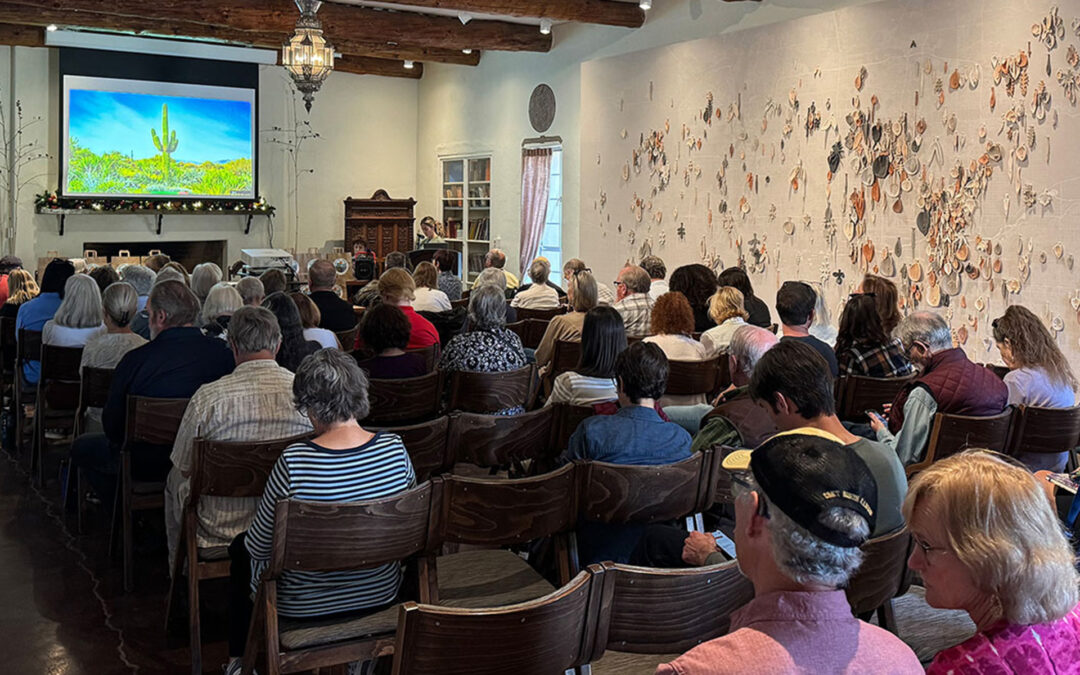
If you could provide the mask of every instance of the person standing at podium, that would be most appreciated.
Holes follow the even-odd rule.
[[[429,245],[438,244],[446,244],[445,239],[438,234],[437,229],[437,224],[434,218],[430,216],[425,216],[420,223],[420,227],[423,235],[419,238],[417,248],[423,248]]]

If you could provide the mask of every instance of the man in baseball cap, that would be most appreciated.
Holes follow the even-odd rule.
[[[862,561],[861,545],[867,541],[876,521],[877,486],[872,473],[857,453],[828,434],[811,428],[778,434],[753,451],[738,451],[726,457],[722,466],[732,474],[736,511],[735,542],[739,568],[754,586],[755,599],[733,614],[729,634],[694,648],[671,663],[659,666],[657,675],[697,675],[727,673],[923,673],[918,657],[893,634],[854,618],[843,588]]]

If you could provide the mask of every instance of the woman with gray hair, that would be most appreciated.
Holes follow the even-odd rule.
[[[386,498],[415,486],[414,469],[401,438],[393,433],[368,431],[358,424],[369,412],[368,379],[351,356],[335,349],[323,349],[305,358],[296,372],[292,390],[297,409],[308,416],[315,430],[313,439],[292,445],[281,454],[271,473],[251,527],[230,544],[231,567],[229,647],[230,663],[225,673],[237,673],[245,645],[252,606],[251,597],[256,592],[260,576],[271,561],[275,504],[285,499],[339,502],[348,502]],[[278,614],[292,618],[310,618],[347,612],[376,612],[395,601],[402,582],[402,564],[390,563],[372,569],[323,573],[284,571],[277,595]]]
[[[542,258],[536,258],[529,267],[528,273],[532,283],[522,287],[514,297],[511,303],[511,307],[519,307],[529,309],[556,309],[560,303],[558,293],[548,282],[551,270],[549,261]]]
[[[131,329],[131,322],[137,313],[137,291],[131,284],[121,281],[110,285],[103,294],[102,298],[105,332],[95,334],[87,340],[83,352],[80,368],[114,369],[121,359],[130,351],[147,343],[146,339],[134,333]],[[87,416],[90,423],[89,432],[100,431],[101,409],[96,407],[87,409]]]
[[[138,305],[137,310],[142,311],[145,307],[149,295],[155,282],[157,274],[151,269],[143,265],[127,265],[122,272],[120,276],[121,280],[130,284],[136,291],[138,298]]]
[[[210,292],[214,286],[222,281],[223,275],[221,268],[217,264],[210,262],[197,264],[193,270],[190,277],[190,285],[191,289],[199,299],[201,303],[205,302]]]
[[[468,314],[470,331],[454,337],[445,348],[440,365],[441,369],[448,372],[457,371],[480,372],[506,372],[520,369],[526,365],[526,356],[519,337],[505,327],[505,300],[501,291],[494,284],[474,288],[470,298]],[[488,413],[501,415],[515,415],[524,412],[522,405]]]
[[[106,331],[103,321],[101,292],[95,280],[84,274],[75,274],[65,282],[64,297],[53,318],[46,322],[43,328],[42,340],[45,345],[68,347],[84,347],[88,339],[97,334]]]
[[[200,318],[201,327],[204,333],[211,336],[227,339],[227,330],[232,314],[244,305],[243,300],[236,288],[224,281],[215,285],[210,291],[203,303]]]

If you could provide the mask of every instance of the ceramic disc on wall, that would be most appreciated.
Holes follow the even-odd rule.
[[[556,100],[552,89],[547,84],[540,84],[533,91],[530,98],[529,107],[530,122],[535,131],[542,133],[546,132],[552,125],[556,110]]]

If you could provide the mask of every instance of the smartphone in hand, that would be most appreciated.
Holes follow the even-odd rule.
[[[887,425],[888,423],[881,413],[875,410],[868,409],[863,412],[869,417],[876,419],[883,425]]]

